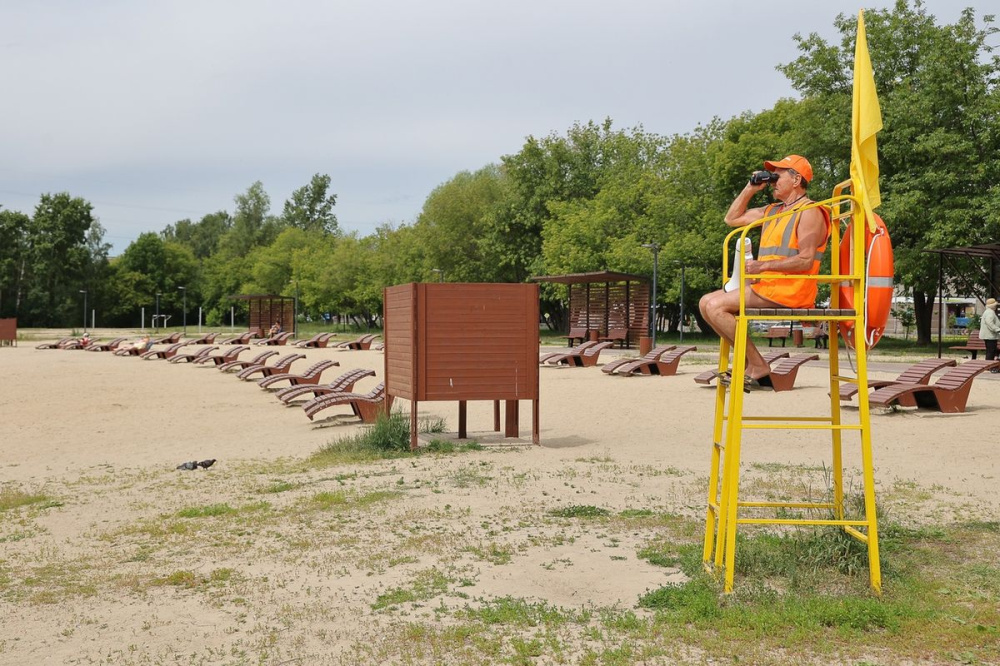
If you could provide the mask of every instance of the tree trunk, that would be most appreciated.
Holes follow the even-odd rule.
[[[933,341],[931,332],[932,324],[933,307],[935,300],[935,294],[921,291],[914,289],[913,293],[914,307],[914,311],[916,322],[917,336],[916,345],[930,345]]]

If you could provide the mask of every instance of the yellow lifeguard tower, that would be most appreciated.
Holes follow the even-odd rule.
[[[767,279],[809,279],[832,284],[832,301],[829,309],[746,309],[745,288],[741,288],[734,349],[723,339],[720,349],[718,373],[731,372],[730,391],[720,381],[717,389],[703,556],[706,570],[724,573],[724,589],[728,593],[733,590],[737,526],[741,525],[822,525],[838,527],[867,546],[871,588],[880,594],[881,582],[868,390],[858,391],[858,422],[845,423],[838,399],[841,382],[855,382],[861,387],[867,387],[867,350],[878,338],[869,335],[868,308],[866,289],[866,238],[881,235],[888,244],[887,230],[877,224],[873,209],[879,205],[876,135],[882,126],[862,14],[859,10],[855,57],[852,123],[851,180],[838,184],[830,199],[806,205],[799,210],[823,206],[831,210],[831,269],[829,275],[766,275]],[[824,416],[784,414],[774,415],[746,414],[743,390],[749,323],[754,320],[830,321],[829,378],[829,414]],[[746,500],[740,498],[740,463],[744,432],[761,430],[828,430],[832,452],[832,501],[775,502]],[[863,516],[851,518],[845,512],[842,436],[856,432],[859,438],[864,498]],[[722,261],[723,285],[728,279],[728,249],[733,238],[739,237],[737,251],[742,252],[748,232],[778,217],[769,216],[729,233],[724,241]],[[838,338],[843,338],[857,349],[857,377],[841,375]],[[789,514],[771,518],[743,517],[740,510],[772,509],[787,509]],[[841,224],[851,221],[844,242],[849,244],[849,252],[841,255]],[[745,275],[745,265],[739,263],[739,284],[764,275]],[[851,304],[841,303],[843,293]],[[891,250],[888,271],[891,280]]]

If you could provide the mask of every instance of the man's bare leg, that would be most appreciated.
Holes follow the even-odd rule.
[[[739,311],[739,294],[735,291],[726,293],[721,289],[702,296],[699,307],[703,317],[719,335],[733,345],[735,341],[736,325],[735,316]],[[770,373],[770,368],[752,341],[748,339],[746,348],[747,376],[756,380]],[[750,287],[746,287],[745,303],[747,308],[777,308],[784,307],[756,294]]]

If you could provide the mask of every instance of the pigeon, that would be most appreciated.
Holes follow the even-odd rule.
[[[197,468],[198,464],[196,461],[192,461],[188,462],[185,462],[179,465],[178,465],[176,469],[183,470],[193,470]]]
[[[211,467],[216,461],[216,459],[209,459],[198,462],[197,465],[205,469]]]

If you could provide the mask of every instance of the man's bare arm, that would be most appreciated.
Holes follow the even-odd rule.
[[[747,210],[750,201],[755,194],[765,188],[768,184],[764,183],[754,185],[748,182],[745,187],[736,198],[731,205],[725,217],[725,222],[728,226],[736,228],[745,226],[760,219],[764,216],[764,208],[755,208]]]

